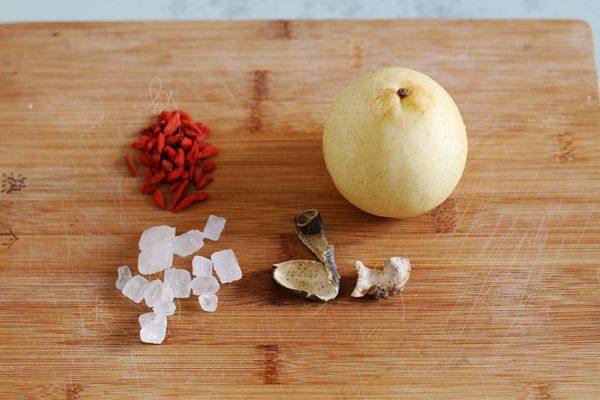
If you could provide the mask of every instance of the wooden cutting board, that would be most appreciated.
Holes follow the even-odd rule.
[[[340,21],[172,22],[23,24],[0,26],[0,171],[4,185],[0,194],[0,398],[90,399],[107,398],[291,398],[600,399],[600,113],[590,28],[577,21]],[[335,189],[324,167],[320,144],[323,121],[331,101],[348,82],[373,68],[392,65],[415,68],[437,79],[454,98],[464,117],[469,137],[469,156],[463,179],[449,200],[427,215],[403,220],[375,218],[349,205]],[[229,219],[221,242],[207,244],[200,254],[233,247],[245,272],[243,280],[221,287],[218,313],[201,313],[195,297],[178,302],[162,346],[139,343],[137,317],[148,310],[124,298],[114,287],[118,265],[136,266],[138,236],[147,227],[160,224],[176,226],[180,232],[202,226],[210,213]],[[212,142],[222,148],[209,201],[180,215],[158,210],[137,190],[141,179],[129,177],[122,159],[139,128],[150,122],[158,91],[172,97],[166,107],[181,107],[213,128]],[[270,277],[271,263],[310,256],[293,233],[289,219],[298,211],[312,206],[321,211],[340,266],[343,284],[339,298],[328,304],[306,301],[279,290]],[[354,259],[375,267],[394,254],[410,258],[414,269],[405,293],[388,301],[357,300],[349,296],[355,282]],[[191,258],[176,259],[175,266],[191,269]]]

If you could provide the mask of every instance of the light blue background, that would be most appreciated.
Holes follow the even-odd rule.
[[[581,19],[587,21],[593,29],[595,43],[596,65],[600,65],[600,39],[598,35],[600,28],[600,0],[503,0],[497,1],[455,0],[296,0],[95,0],[1,0],[0,22],[31,21],[119,20],[156,19],[280,19],[353,18],[357,19],[382,18],[534,18],[557,19]]]

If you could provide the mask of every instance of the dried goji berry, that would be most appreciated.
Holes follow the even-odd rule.
[[[212,176],[208,175],[206,175],[200,180],[196,186],[196,190],[200,190],[204,188],[210,183],[214,180],[213,179]]]
[[[159,122],[165,122],[169,120],[170,120],[172,113],[166,110],[164,110],[160,113],[159,118]]]
[[[179,112],[180,120],[183,121],[191,121],[191,117],[189,113],[183,110],[177,110],[178,114]]]
[[[174,192],[179,186],[182,182],[183,181],[178,180],[171,184],[170,188],[168,189],[172,192]]]
[[[162,154],[163,150],[165,146],[165,137],[163,133],[160,133],[157,138],[156,146],[156,150],[158,154]]]
[[[165,175],[164,171],[160,171],[155,175],[150,178],[147,182],[143,184],[140,188],[142,192],[148,194],[153,192],[157,187],[164,179]]]
[[[195,164],[198,150],[198,144],[195,142],[194,142],[191,147],[188,151],[186,158],[187,162],[191,164]]]
[[[156,189],[153,193],[153,197],[156,204],[159,208],[164,209],[166,208],[166,205],[162,191],[160,189]]]
[[[174,161],[176,165],[181,166],[183,166],[185,162],[185,154],[184,149],[180,147],[180,148],[177,149],[177,154]]]
[[[208,136],[209,136],[211,132],[209,127],[201,123],[196,123],[196,125],[200,131],[200,132],[204,133]]]
[[[201,142],[197,142],[199,152],[211,146],[209,143]]]
[[[151,138],[149,136],[143,135],[145,136],[142,136],[136,141],[132,144],[132,147],[138,149],[145,149],[146,146],[148,142]]]
[[[171,146],[175,145],[179,143],[181,139],[179,135],[170,135],[172,136],[167,136],[165,140],[166,144]]]
[[[157,117],[157,122],[139,130],[139,137],[131,146],[140,150],[139,159],[144,166],[144,175],[145,181],[140,188],[143,193],[152,194],[157,207],[166,208],[166,204],[163,191],[159,186],[165,182],[170,182],[170,189],[173,193],[169,208],[172,212],[179,212],[190,206],[194,202],[206,199],[206,193],[191,194],[186,197],[184,194],[191,183],[198,189],[204,188],[213,180],[212,176],[203,174],[211,172],[215,169],[215,161],[205,162],[201,166],[202,161],[211,157],[218,153],[219,149],[204,141],[210,134],[210,129],[202,123],[194,123],[188,113],[182,110],[169,111],[165,110]],[[131,157],[126,155],[125,159],[132,175],[136,174],[137,169],[135,163]]]
[[[183,121],[182,124],[184,133],[191,136],[196,136],[202,132],[200,128],[197,125],[190,121]]]
[[[180,126],[180,117],[178,112],[176,111],[170,118],[167,123],[164,129],[164,134],[168,136],[173,134]]]
[[[207,193],[202,192],[200,193],[192,194],[187,196],[184,198],[177,204],[172,208],[173,213],[178,213],[184,210],[194,203],[200,201],[206,200],[208,196]]]
[[[164,170],[169,172],[172,171],[173,167],[173,165],[169,160],[163,159],[161,162],[161,166]]]
[[[139,154],[139,158],[141,163],[146,166],[150,166],[152,163],[150,155],[144,151]]]
[[[167,182],[172,182],[180,178],[184,170],[184,168],[185,167],[181,166],[174,169],[168,174],[167,178]]]
[[[175,158],[177,153],[171,146],[165,146],[164,151],[172,162]]]
[[[203,172],[202,168],[199,167],[201,166],[197,166],[194,171],[194,173],[192,179],[196,187],[197,187],[200,182],[202,178]]]
[[[192,142],[193,143],[191,139],[187,137],[185,137],[181,140],[180,144],[183,149],[188,149],[192,146]]]
[[[210,146],[200,151],[196,156],[196,160],[199,160],[209,158],[219,153],[220,149],[214,146]]]
[[[146,151],[150,152],[154,147],[156,143],[156,138],[153,138],[149,140],[146,145]]]
[[[131,156],[130,155],[126,155],[125,158],[126,163],[128,168],[129,168],[131,176],[136,176],[137,174],[137,168],[135,162]]]
[[[183,194],[187,188],[189,183],[189,181],[182,181],[181,183],[174,192],[173,197],[171,201],[171,207],[170,205],[171,210],[173,210],[175,206],[176,206]]]
[[[214,162],[210,161],[211,162],[207,162],[204,164],[203,171],[205,173],[209,173],[213,171],[215,169],[216,165]]]
[[[149,167],[145,167],[144,172],[144,176],[145,180],[149,180],[152,176],[152,172],[150,168]]]

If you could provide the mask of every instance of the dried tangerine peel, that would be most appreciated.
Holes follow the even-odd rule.
[[[293,221],[294,230],[303,243],[324,265],[327,269],[328,279],[339,286],[340,278],[335,261],[334,254],[334,246],[328,240],[323,227],[323,222],[319,212],[315,209],[308,209],[297,214]]]
[[[301,296],[328,301],[334,299],[339,293],[340,278],[334,258],[334,246],[328,241],[323,228],[323,222],[320,215],[316,209],[310,209],[301,212],[294,217],[293,224],[294,230],[305,246],[317,257],[319,261],[307,260],[296,260],[288,261],[274,265],[273,277],[277,283]]]
[[[360,261],[356,261],[355,266],[358,276],[357,282],[352,295],[354,297],[362,297],[366,295],[379,299],[385,299],[403,291],[406,286],[409,279],[411,268],[409,259],[399,257],[392,257],[385,261],[384,270],[371,269],[367,267]]]
[[[334,299],[339,294],[339,285],[329,279],[329,273],[322,262],[310,260],[291,260],[274,265],[273,278],[277,283],[286,288],[301,296],[326,301]]]

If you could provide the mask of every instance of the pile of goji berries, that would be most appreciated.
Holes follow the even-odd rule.
[[[166,183],[171,193],[168,209],[175,213],[181,212],[194,203],[205,200],[208,195],[204,192],[186,194],[186,191],[202,190],[214,179],[208,174],[215,169],[215,162],[206,160],[219,153],[219,149],[204,141],[210,134],[210,129],[201,123],[194,123],[189,114],[182,110],[170,111],[163,111],[158,117],[158,122],[145,128],[140,131],[140,138],[132,144],[133,148],[140,150],[139,159],[144,168],[144,175],[145,181],[140,188],[143,193],[152,195],[157,206],[162,209],[166,209],[167,205],[161,185]],[[136,163],[131,156],[126,155],[125,159],[133,177],[137,175]]]

